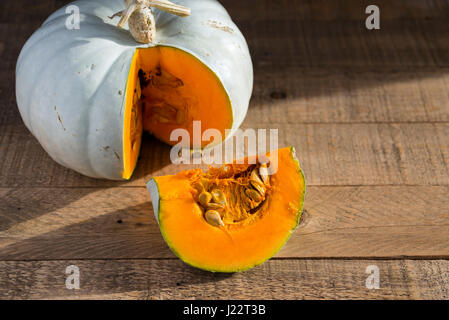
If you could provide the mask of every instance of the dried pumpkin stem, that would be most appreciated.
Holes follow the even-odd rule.
[[[123,28],[129,19],[130,17],[138,7],[136,3],[132,3],[132,4],[128,6],[126,10],[122,11],[121,16],[121,18],[118,24],[118,27]]]
[[[150,7],[154,7],[162,10],[175,15],[183,17],[190,16],[191,12],[190,8],[178,5],[166,0],[148,0],[148,4]]]
[[[118,27],[123,28],[128,21],[129,23],[129,28],[132,35],[137,42],[144,43],[150,43],[155,39],[156,29],[153,14],[151,10],[151,7],[157,8],[172,14],[183,17],[189,16],[191,12],[190,8],[189,8],[175,4],[167,0],[125,0],[127,8],[124,10],[116,13],[110,17],[111,19],[118,16],[121,18],[117,25]]]

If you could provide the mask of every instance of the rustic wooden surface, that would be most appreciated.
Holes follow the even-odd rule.
[[[0,8],[0,298],[184,299],[206,298],[279,299],[326,298],[449,299],[449,110],[449,1],[376,1],[381,10],[381,30],[367,31],[364,25],[366,1],[300,1],[284,0],[222,1],[247,38],[253,58],[255,73],[254,93],[244,128],[279,128],[280,144],[295,146],[308,184],[303,220],[286,246],[269,262],[241,274],[213,274],[193,269],[175,258],[163,241],[153,216],[152,204],[143,184],[152,176],[177,172],[180,168],[169,163],[169,147],[148,136],[144,142],[141,159],[133,179],[127,183],[89,179],[53,163],[23,124],[15,102],[14,68],[19,52],[25,41],[50,13],[69,1],[61,0],[28,0],[24,6],[20,1],[1,0]],[[81,289],[68,291],[65,286],[65,268],[72,263],[80,267]],[[376,264],[380,271],[380,290],[367,290],[365,268]]]

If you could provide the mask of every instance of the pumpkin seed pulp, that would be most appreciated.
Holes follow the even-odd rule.
[[[204,214],[204,219],[211,225],[216,227],[228,225],[244,224],[249,223],[260,216],[263,212],[263,209],[269,195],[270,183],[268,173],[264,164],[250,165],[246,170],[238,172],[229,172],[229,166],[219,169],[212,174],[207,173],[200,177],[196,177],[192,183],[195,193],[195,199],[198,203]]]

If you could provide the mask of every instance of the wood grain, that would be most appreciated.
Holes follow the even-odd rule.
[[[290,0],[266,1],[260,1],[263,5],[254,6],[251,2],[242,2],[234,0],[222,0],[221,2],[227,9],[233,17],[240,21],[254,20],[259,21],[266,21],[272,19],[276,20],[283,19],[287,20],[326,21],[339,21],[343,20],[352,21],[363,21],[367,15],[364,14],[366,6],[373,3],[368,0],[348,0],[336,2],[331,2],[324,0],[308,0],[294,1]],[[375,3],[381,10],[381,19],[389,21],[400,20],[423,20],[444,19],[447,15],[449,4],[447,0],[398,0],[393,2],[388,0],[379,0]]]
[[[434,122],[449,122],[449,100],[447,94],[449,90],[449,68],[404,68],[400,70],[392,68],[372,69],[295,67],[284,70],[268,67],[259,71],[256,75],[252,99],[245,126],[260,125],[295,123],[368,123]]]
[[[309,98],[307,111],[303,105],[293,109],[289,105],[288,116],[277,116],[276,120],[299,117],[298,121],[325,122],[358,121],[447,121],[448,108],[444,93],[447,89],[447,76],[449,64],[449,43],[447,39],[449,28],[446,23],[447,1],[379,1],[378,5],[382,11],[382,29],[377,31],[367,31],[364,25],[366,1],[343,1],[332,3],[317,1],[264,1],[255,7],[250,1],[227,1],[223,3],[248,40],[254,64],[255,74],[255,97],[252,106],[258,108],[248,117],[255,121],[262,117],[270,120],[278,111],[261,112],[259,105],[271,100],[271,93],[285,92],[290,99],[288,104],[298,97]],[[15,102],[14,89],[14,69],[20,50],[27,39],[51,12],[68,2],[63,0],[44,3],[36,0],[29,0],[26,9],[19,3],[3,1],[0,5],[0,40],[2,44],[0,76],[4,81],[0,84],[1,101],[4,108],[0,116],[0,124],[21,123]],[[368,101],[356,96],[367,97]]]
[[[256,69],[275,67],[286,69],[296,66],[384,67],[389,66],[448,66],[449,58],[447,36],[449,28],[445,22],[447,18],[447,1],[376,1],[381,13],[381,29],[374,31],[365,29],[365,8],[373,2],[355,0],[330,3],[326,1],[295,1],[283,0],[274,2],[267,1],[255,7],[251,2],[223,2],[248,40],[252,54],[258,58],[255,62]]]
[[[449,89],[449,68],[408,68],[400,70],[389,68],[379,70],[365,69],[354,69],[292,67],[288,70],[279,70],[275,68],[264,68],[256,73],[253,94],[245,124],[250,127],[255,124],[266,125],[274,122],[279,124],[292,123],[300,124],[305,123],[396,123],[449,122],[449,102],[447,96]],[[0,82],[0,92],[5,95],[1,98],[3,111],[0,115],[0,125],[22,125],[15,99],[13,85],[6,82]],[[0,77],[4,73],[6,79],[6,72],[0,72]]]
[[[298,157],[305,173],[307,184],[311,186],[320,185],[449,185],[449,123],[429,124],[425,123],[411,124],[301,124],[294,123],[282,124],[272,123],[268,125],[251,126],[251,128],[279,129],[279,143],[280,147],[292,145],[296,148]],[[143,186],[153,176],[171,174],[193,166],[171,164],[169,158],[170,148],[153,138],[145,139],[137,168],[132,180],[125,182],[118,182],[93,179],[82,176],[55,163],[43,150],[35,139],[21,126],[3,126],[4,131],[0,132],[0,187],[101,187],[124,186]]]
[[[294,145],[308,181],[305,208],[301,223],[287,244],[274,259],[245,273],[227,275],[206,273],[186,266],[171,253],[161,237],[144,184],[151,176],[170,174],[188,167],[172,165],[169,160],[169,147],[149,136],[145,137],[138,167],[131,182],[115,182],[90,179],[56,164],[43,150],[22,123],[15,101],[15,66],[19,52],[26,40],[50,14],[70,0],[27,0],[27,7],[18,1],[0,1],[0,204],[0,298],[180,299],[232,298],[241,299],[341,299],[345,298],[390,299],[449,299],[449,51],[448,0],[376,0],[381,10],[381,30],[369,31],[364,27],[366,0],[329,1],[306,0],[252,1],[227,0],[222,2],[247,39],[254,64],[255,82],[253,95],[244,128],[278,128],[280,146]],[[70,291],[65,288],[65,267],[74,263],[81,268],[81,291]],[[381,290],[365,289],[365,267],[371,264],[379,265],[381,275]]]
[[[291,144],[296,147],[298,157],[303,168],[309,185],[437,185],[447,185],[449,181],[449,124],[398,124],[308,125],[285,125],[280,132],[280,146]]]
[[[412,260],[397,261],[371,260],[273,260],[246,272],[234,274],[215,274],[194,269],[177,260],[131,260],[125,261],[107,260],[81,261],[72,260],[68,261],[4,261],[0,262],[0,298],[25,299],[203,299],[392,299],[449,299],[449,261],[433,260],[426,261]],[[68,265],[77,265],[80,271],[80,290],[68,290],[65,285],[66,275],[65,270]],[[368,265],[378,265],[380,277],[380,289],[366,289],[365,282],[368,276],[365,272]]]
[[[4,203],[0,208],[0,260],[89,259],[175,258],[161,237],[154,215],[148,192],[143,188],[103,188],[0,188],[0,195]],[[408,187],[404,186],[396,187],[386,186],[372,187],[362,186],[358,187],[309,187],[306,194],[305,211],[299,226],[277,257],[290,258],[331,258],[353,257],[397,258],[402,256],[417,257],[449,257],[449,212],[448,199],[449,187]]]

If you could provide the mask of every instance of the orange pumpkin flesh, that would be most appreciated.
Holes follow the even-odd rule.
[[[176,48],[165,46],[158,46],[136,50],[129,73],[126,92],[124,123],[124,146],[123,155],[124,167],[123,178],[129,179],[135,167],[140,149],[142,130],[148,131],[159,139],[173,146],[178,141],[170,141],[170,135],[172,131],[178,128],[186,129],[193,140],[193,120],[201,120],[201,133],[210,128],[218,129],[225,138],[225,130],[231,128],[233,119],[231,102],[223,86],[217,76],[210,69],[194,56],[186,52]]]
[[[265,261],[275,254],[289,238],[292,232],[297,225],[302,211],[305,187],[303,175],[298,162],[295,157],[293,148],[278,149],[278,171],[270,177],[270,185],[264,202],[258,211],[246,219],[231,224],[224,219],[225,224],[222,228],[213,226],[204,219],[204,211],[198,203],[198,191],[195,186],[195,182],[207,176],[209,180],[218,185],[224,185],[235,182],[237,175],[224,178],[219,178],[224,169],[218,169],[214,168],[205,173],[198,169],[181,172],[175,175],[154,178],[150,181],[149,186],[153,201],[158,201],[157,205],[153,204],[158,211],[157,215],[162,235],[173,252],[185,262],[195,267],[211,271],[224,272],[233,272],[248,269]],[[231,164],[232,172],[241,170],[242,165]],[[225,192],[227,199],[234,196]]]

